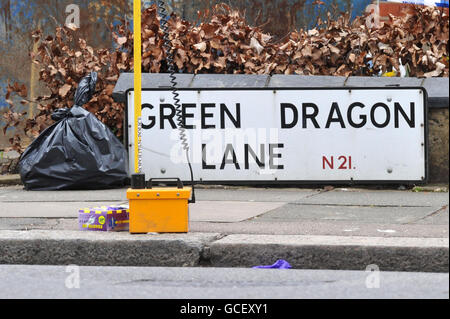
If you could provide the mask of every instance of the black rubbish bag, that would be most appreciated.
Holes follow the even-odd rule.
[[[26,150],[21,156],[19,164],[19,170],[22,182],[27,190],[67,190],[100,189],[114,188],[126,185],[128,181],[128,170],[126,149],[114,134],[100,121],[92,114],[81,107],[91,99],[94,92],[97,79],[97,73],[94,72],[82,79],[75,93],[75,105],[70,109],[60,109],[52,115],[52,119],[58,122],[45,130]]]

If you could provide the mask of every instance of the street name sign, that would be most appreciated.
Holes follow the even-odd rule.
[[[285,183],[353,184],[376,183],[421,183],[427,180],[427,95],[422,87],[381,87],[375,88],[271,88],[253,89],[235,88],[179,89],[182,111],[177,113],[170,88],[143,89],[142,94],[141,128],[135,127],[134,100],[134,90],[127,91],[127,108],[128,142],[130,158],[130,171],[135,171],[134,142],[135,136],[141,136],[142,171],[149,177],[178,177],[186,181],[190,180],[189,172],[184,164],[187,160],[178,136],[179,118],[181,117],[189,139],[190,155],[196,181],[207,183],[256,184]]]

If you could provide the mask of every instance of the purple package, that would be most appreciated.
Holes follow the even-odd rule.
[[[102,206],[104,207],[99,207],[84,209],[80,209],[78,217],[79,226],[79,230],[84,231],[128,231],[129,227],[129,211],[128,207],[122,206]]]

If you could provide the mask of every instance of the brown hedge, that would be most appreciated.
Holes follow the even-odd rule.
[[[262,74],[339,75],[346,76],[399,75],[400,65],[404,67],[408,76],[418,77],[449,76],[448,40],[449,36],[448,16],[442,9],[421,6],[413,7],[412,13],[403,17],[390,16],[387,22],[377,27],[370,27],[370,16],[359,17],[351,22],[348,14],[343,13],[338,20],[318,21],[319,28],[293,31],[286,39],[277,40],[257,27],[249,26],[241,13],[222,4],[215,7],[208,21],[191,23],[173,14],[168,22],[177,71],[185,73]],[[27,88],[17,83],[8,86],[6,100],[12,106],[3,116],[7,124],[5,128],[19,125],[24,114],[16,113],[9,95],[14,92],[23,98],[22,103],[37,103],[38,112],[35,118],[25,121],[25,135],[36,137],[52,123],[50,116],[57,108],[73,106],[73,96],[80,79],[91,71],[97,71],[99,75],[96,94],[85,108],[94,114],[120,137],[123,133],[124,105],[113,101],[112,92],[121,72],[133,72],[133,34],[127,21],[117,27],[109,26],[116,45],[115,49],[96,49],[88,45],[86,41],[77,37],[77,29],[71,25],[57,28],[54,35],[45,37],[39,29],[32,34],[39,47],[37,55],[31,55],[33,62],[40,66],[40,80],[48,89],[49,95],[39,97],[34,101],[27,100]],[[166,55],[163,48],[163,34],[155,5],[143,11],[142,22],[142,72],[161,73],[167,72]],[[10,140],[14,149],[21,151],[20,134]],[[203,16],[199,12],[199,21]]]

